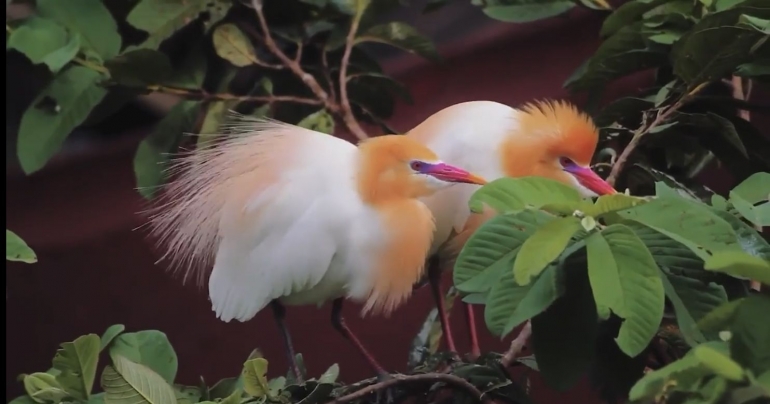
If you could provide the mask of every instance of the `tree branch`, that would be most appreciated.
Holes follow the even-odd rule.
[[[643,137],[670,118],[672,114],[678,110],[706,87],[710,83],[706,82],[700,84],[684,95],[675,103],[669,107],[658,111],[656,118],[648,125],[643,124],[640,128],[635,131],[631,140],[618,157],[606,181],[611,185],[614,186],[628,159],[633,152],[639,145]]]
[[[350,131],[360,140],[368,138],[366,132],[361,128],[352,111],[348,98],[344,79],[352,48],[355,41],[355,37],[363,12],[358,10],[351,23],[351,28],[347,38],[345,50],[341,64],[340,77],[340,92],[341,98],[339,103],[329,95],[312,75],[304,71],[300,64],[299,57],[301,53],[301,47],[298,51],[298,57],[294,59],[288,57],[277,45],[271,35],[263,10],[262,0],[252,0],[252,6],[255,10],[262,32],[262,40],[266,47],[288,68],[305,83],[320,101],[322,105],[332,113],[339,115]],[[330,89],[334,85],[330,83]]]
[[[362,140],[367,138],[366,132],[361,128],[354,116],[347,93],[347,71],[352,50],[355,43],[355,37],[364,11],[358,9],[352,20],[350,29],[346,38],[345,48],[341,62],[339,75],[340,91],[340,105],[343,120],[356,137]]]
[[[309,98],[293,96],[270,95],[268,96],[250,96],[248,95],[242,96],[226,93],[213,94],[201,90],[181,88],[157,85],[147,87],[148,90],[155,92],[175,95],[189,99],[197,99],[211,101],[220,101],[229,100],[273,103],[276,102],[288,102],[309,105],[323,105],[320,100]]]
[[[369,386],[341,397],[329,402],[329,404],[341,404],[357,400],[371,393],[383,390],[396,385],[423,382],[434,382],[432,383],[444,382],[464,391],[480,402],[486,403],[490,401],[484,394],[469,382],[457,376],[447,374],[435,373],[426,373],[428,374],[408,375],[392,375],[392,378]]]
[[[288,68],[306,84],[310,89],[320,100],[323,105],[332,112],[339,112],[339,106],[331,100],[326,92],[313,76],[303,70],[298,62],[288,57],[284,52],[280,50],[272,37],[266,20],[264,14],[262,0],[252,0],[252,5],[256,12],[259,23],[262,30],[262,39],[266,47]]]
[[[510,366],[523,349],[531,336],[532,330],[531,321],[527,321],[524,327],[517,336],[517,337],[513,339],[508,350],[504,354],[500,361],[502,366],[506,367]]]

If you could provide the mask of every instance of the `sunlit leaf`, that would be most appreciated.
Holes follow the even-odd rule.
[[[6,261],[14,261],[28,263],[33,263],[37,262],[37,257],[35,253],[26,243],[26,242],[13,232],[7,229],[6,230]]]
[[[213,43],[216,54],[238,67],[243,67],[258,63],[255,49],[249,39],[235,24],[227,23],[219,26],[214,30],[213,37]]]
[[[170,384],[175,380],[178,367],[178,360],[175,352],[165,333],[155,330],[146,330],[137,332],[121,334],[114,340],[110,348],[110,355],[119,355],[139,364],[144,365],[160,376]]]
[[[100,347],[100,338],[95,334],[89,334],[77,338],[72,342],[62,343],[53,360],[53,367],[61,372],[56,377],[57,381],[66,392],[76,398],[86,400],[90,397],[96,375],[96,371]]]
[[[729,251],[717,251],[710,257],[705,260],[704,269],[726,273],[734,276],[743,277],[759,281],[766,284],[770,284],[770,262],[743,252]]]
[[[530,282],[531,278],[540,274],[548,264],[557,258],[567,246],[570,240],[582,227],[579,218],[568,216],[551,221],[540,228],[525,241],[515,259],[513,267],[514,278],[519,285],[526,285]]]
[[[102,375],[101,384],[106,394],[105,404],[176,404],[177,400],[173,388],[159,375],[147,367],[133,362],[120,355],[111,355],[113,365],[106,367]]]
[[[266,377],[268,362],[263,358],[256,358],[245,361],[243,370],[244,390],[250,395],[257,398],[264,396],[270,392]]]

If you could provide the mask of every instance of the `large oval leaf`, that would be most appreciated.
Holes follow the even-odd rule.
[[[587,241],[590,282],[597,305],[609,308],[620,317],[624,319],[616,341],[620,349],[632,358],[644,350],[656,333],[662,319],[665,303],[665,294],[658,268],[649,250],[630,228],[617,224],[606,227],[601,233],[594,233]]]
[[[106,90],[97,84],[102,78],[99,72],[80,66],[72,66],[57,75],[53,80],[36,98],[23,114],[19,130],[17,149],[20,164],[25,172],[29,174],[41,169],[47,162],[59,149],[69,134],[86,119],[91,111],[106,95]]]
[[[13,232],[7,229],[6,232],[6,261],[15,261],[27,263],[33,263],[37,262],[37,257],[33,250],[26,244],[26,242]]]
[[[56,375],[56,379],[60,386],[69,394],[73,397],[86,400],[90,397],[95,378],[100,348],[100,338],[95,334],[89,334],[77,338],[72,342],[62,343],[53,360],[53,367],[61,373]]]
[[[110,346],[110,355],[119,355],[139,364],[144,365],[159,375],[170,384],[175,380],[178,367],[178,360],[175,352],[165,333],[155,330],[146,330],[138,332],[121,334],[115,338]]]
[[[582,227],[580,220],[576,217],[570,216],[556,219],[551,221],[540,228],[524,242],[519,253],[516,257],[513,267],[514,278],[519,285],[527,285],[533,277],[539,275],[549,263],[558,258],[567,246],[570,240]]]
[[[70,34],[79,36],[79,42],[85,49],[88,56],[107,60],[117,55],[120,51],[122,40],[118,30],[117,24],[110,12],[101,0],[69,0],[65,2],[58,0],[38,0],[36,10],[39,16],[51,19],[66,27]]]
[[[481,212],[484,204],[488,205],[497,212],[504,213],[522,210],[528,207],[539,208],[545,205],[574,205],[576,210],[581,207],[583,200],[577,190],[560,182],[542,177],[531,176],[515,178],[506,177],[495,180],[479,188],[471,197],[469,201],[470,208],[475,212]]]
[[[102,374],[101,383],[105,393],[105,404],[176,404],[177,400],[173,388],[159,375],[147,367],[133,362],[120,355],[111,355],[114,366],[107,366]]]
[[[458,257],[453,270],[453,281],[457,289],[465,293],[486,293],[497,280],[503,271],[509,271],[513,264],[513,260],[526,239],[542,225],[551,221],[553,217],[543,212],[530,210],[514,214],[497,215],[483,224],[468,240]]]

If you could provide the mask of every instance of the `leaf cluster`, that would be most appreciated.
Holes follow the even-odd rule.
[[[335,363],[317,378],[308,378],[302,355],[298,353],[296,358],[303,381],[297,381],[291,369],[283,376],[268,378],[268,362],[258,350],[254,350],[245,361],[239,376],[222,379],[212,385],[207,384],[202,376],[199,384],[195,386],[181,384],[176,381],[178,363],[175,351],[164,333],[153,330],[126,333],[123,324],[117,324],[108,328],[101,337],[95,334],[84,335],[71,342],[63,343],[53,359],[53,367],[47,371],[20,375],[26,394],[11,401],[10,404],[102,404],[144,403],[149,404],[233,404],[250,403],[273,404],[309,404],[324,403],[334,400],[365,403],[377,401],[378,394],[355,394],[360,390],[382,383],[373,378],[346,385],[339,381],[339,367]],[[495,355],[470,363],[455,363],[452,370],[441,374],[466,380],[480,393],[516,404],[530,404],[526,392],[510,379],[508,373],[497,364]],[[445,382],[428,378],[421,383],[394,384],[386,389],[396,399],[419,395],[431,402],[450,393]],[[431,365],[421,365],[412,373],[413,377],[430,376]],[[98,380],[97,376],[100,357],[108,359]],[[469,397],[467,391],[462,393],[469,403],[476,401],[480,397]],[[409,376],[394,375],[409,382]]]
[[[40,0],[31,17],[7,22],[6,50],[21,52],[31,63],[48,67],[49,82],[23,114],[19,131],[17,153],[23,170],[28,174],[38,171],[58,152],[74,128],[106,119],[140,95],[156,92],[172,94],[184,98],[156,126],[137,149],[134,166],[140,192],[149,198],[163,181],[166,159],[187,141],[184,133],[198,133],[198,141],[210,140],[220,134],[220,127],[231,110],[254,116],[270,117],[328,133],[334,132],[336,124],[342,121],[359,136],[367,136],[358,126],[359,121],[380,125],[386,131],[396,133],[383,122],[392,114],[396,99],[412,102],[408,91],[399,83],[383,73],[381,66],[365,50],[371,44],[388,44],[436,62],[441,60],[432,42],[406,23],[377,19],[384,12],[399,6],[401,2],[360,0],[288,0],[284,1],[198,0],[171,2],[164,0],[139,0],[126,3],[109,0]]]
[[[601,354],[597,348],[600,335],[607,334],[607,324],[620,323],[611,333],[612,343],[628,358],[647,356],[652,341],[660,336],[667,309],[675,319],[677,332],[689,347],[718,340],[717,333],[702,330],[695,325],[713,309],[750,294],[746,284],[748,278],[770,285],[770,244],[752,227],[767,220],[770,186],[767,173],[757,173],[731,191],[731,202],[715,196],[713,204],[704,203],[658,181],[656,195],[652,197],[635,197],[624,194],[604,195],[594,201],[582,198],[574,188],[549,179],[533,177],[499,179],[480,188],[471,198],[470,208],[478,213],[485,205],[500,213],[481,226],[470,238],[459,255],[453,274],[454,284],[465,302],[483,305],[485,322],[490,332],[503,337],[528,320],[532,325],[532,343],[539,370],[550,386],[559,389],[569,388],[580,379]],[[731,207],[745,202],[747,217]]]

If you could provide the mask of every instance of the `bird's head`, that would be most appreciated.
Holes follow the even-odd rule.
[[[421,143],[409,137],[400,135],[386,135],[365,140],[358,145],[361,152],[359,179],[359,189],[364,197],[370,201],[394,198],[417,198],[430,195],[438,190],[454,183],[485,184],[486,180],[463,169],[441,162],[434,152]]]
[[[504,142],[501,148],[503,167],[506,175],[513,177],[533,175],[550,178],[575,187],[583,196],[593,196],[616,193],[615,189],[595,173],[589,166],[598,142],[598,130],[589,116],[579,111],[575,106],[563,101],[543,101],[525,105],[518,115],[518,125],[516,136],[510,136]]]

